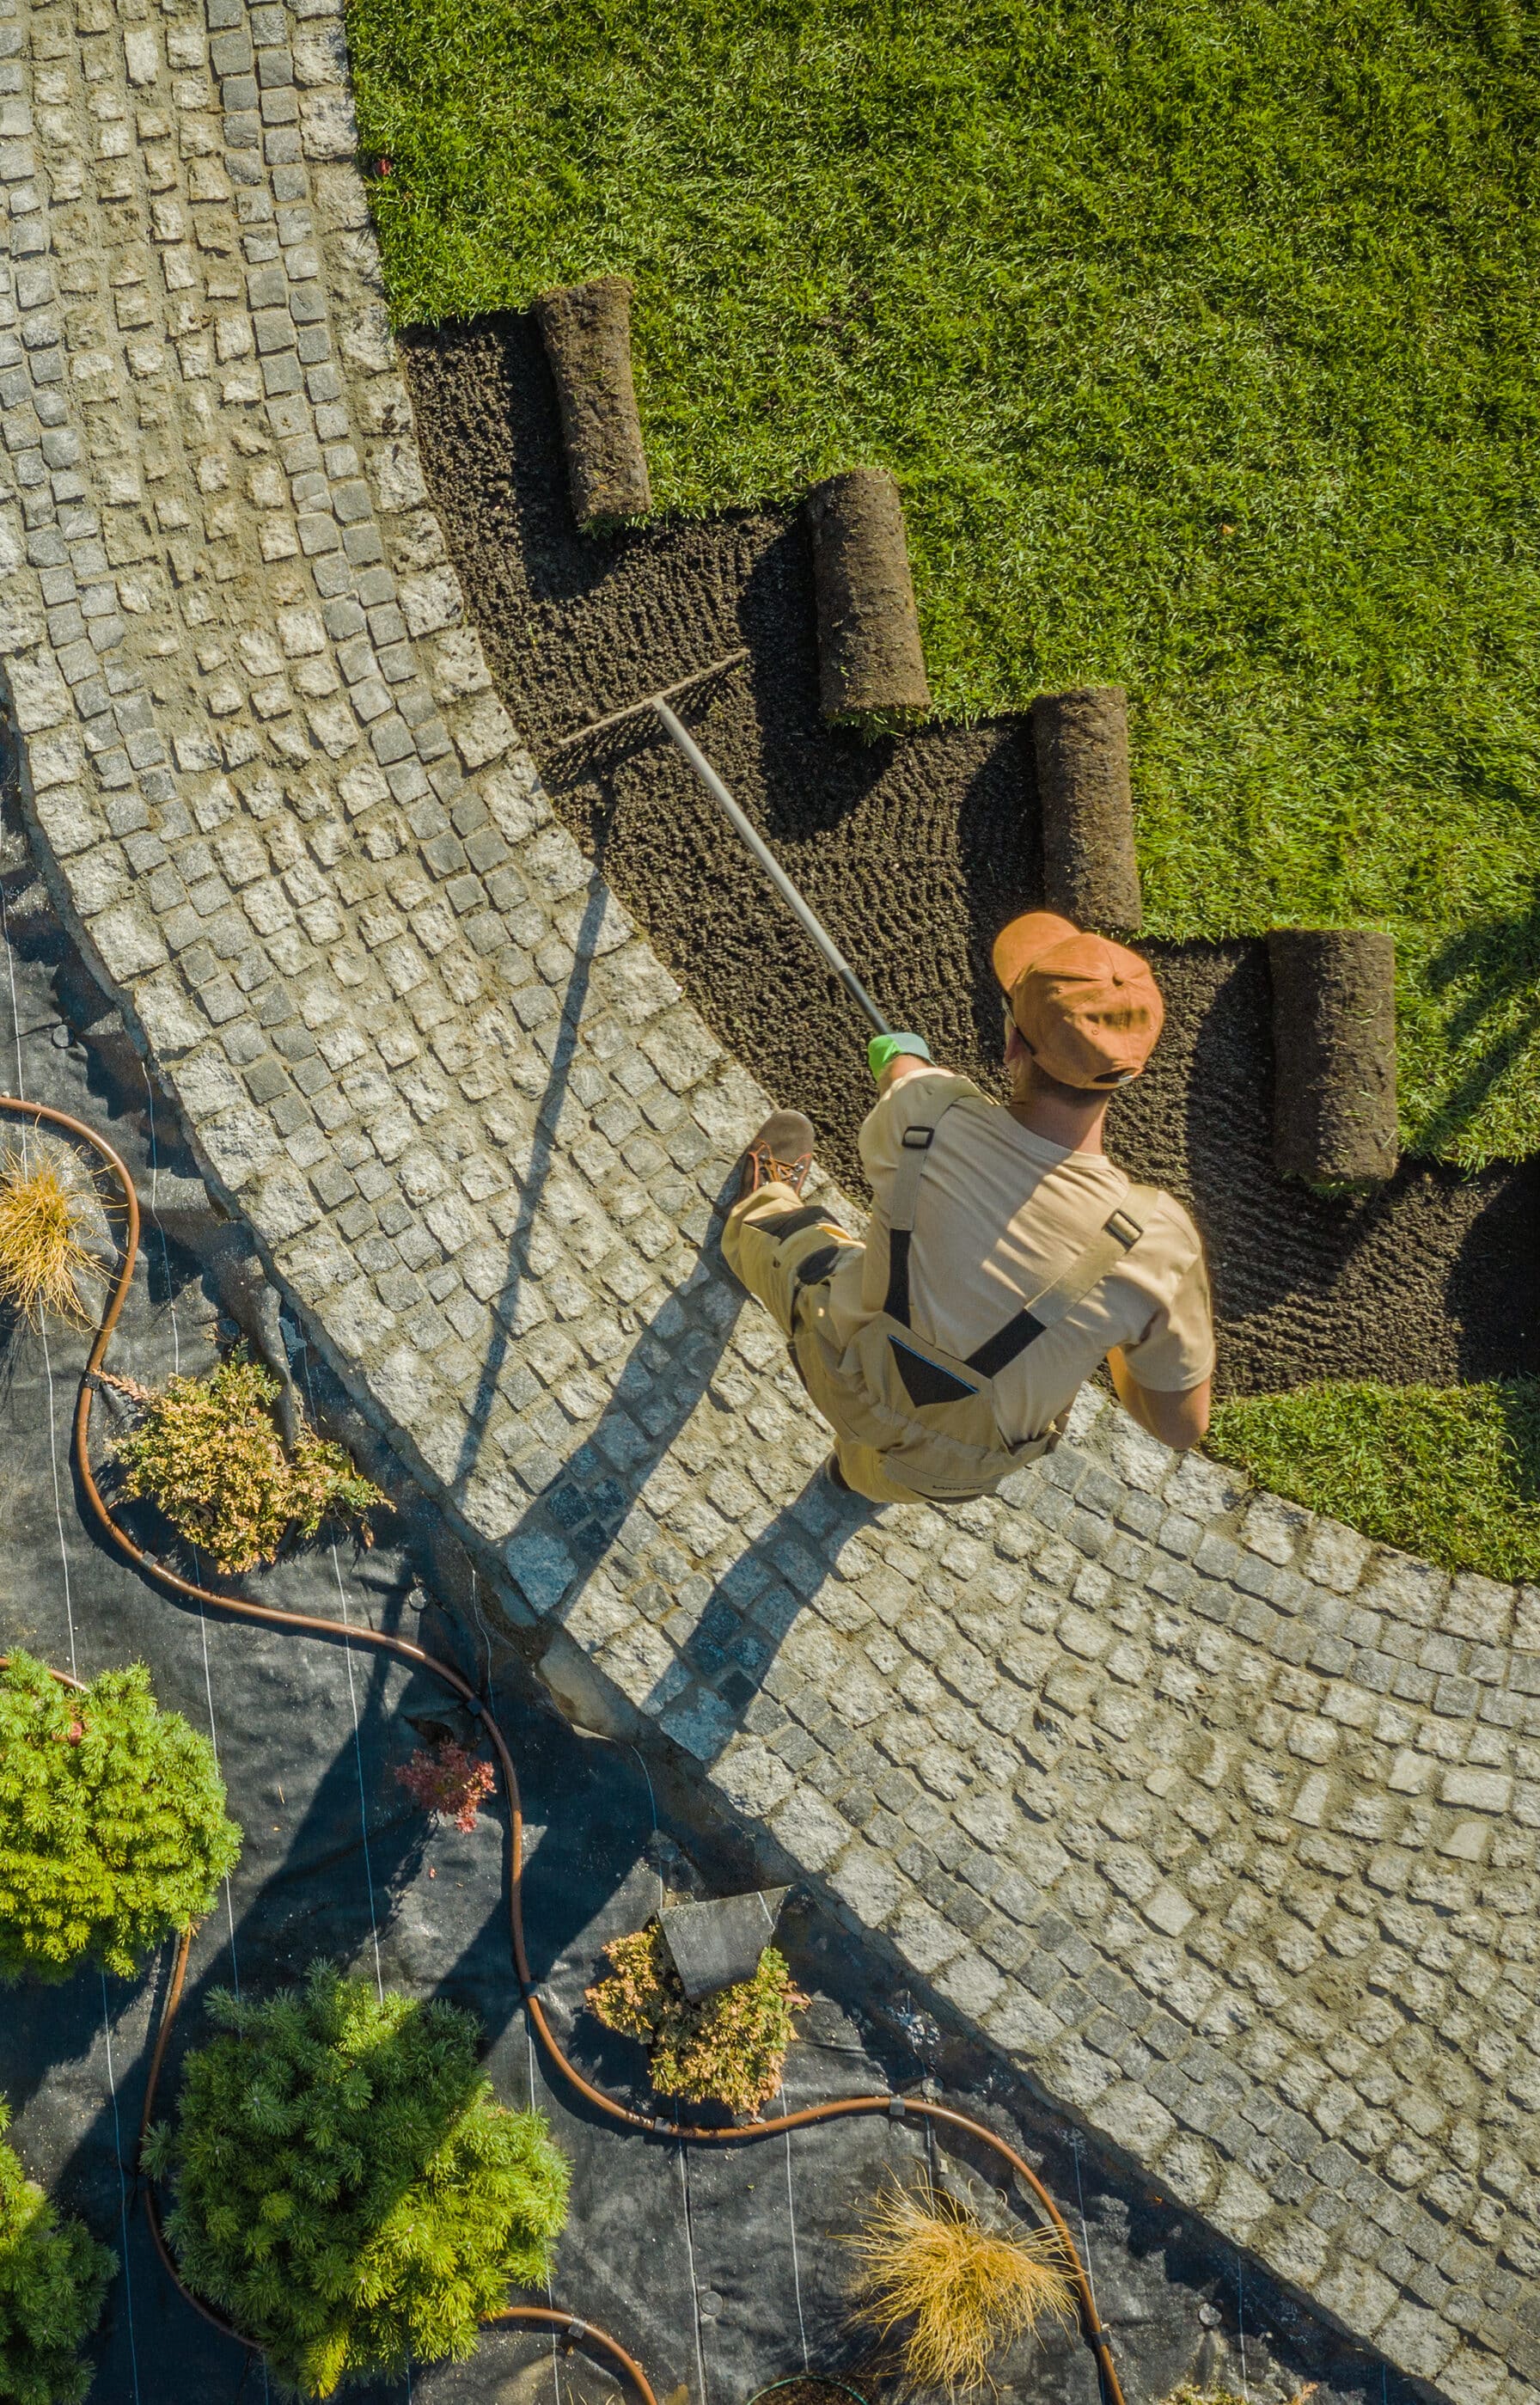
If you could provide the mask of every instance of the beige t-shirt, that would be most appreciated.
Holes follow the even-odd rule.
[[[1025,1129],[1007,1110],[973,1089],[944,1112],[920,1183],[910,1255],[910,1322],[919,1338],[964,1360],[1068,1266],[1129,1192],[1130,1179],[1103,1155],[1064,1149]],[[1154,1218],[1125,1259],[1057,1325],[1044,1331],[995,1377],[997,1410],[1003,1435],[1017,1442],[1043,1434],[1113,1346],[1119,1346],[1141,1386],[1176,1394],[1195,1388],[1212,1371],[1214,1353],[1208,1279],[1198,1233],[1183,1207],[1163,1193]],[[906,1128],[934,1120],[936,1070],[898,1079],[865,1119],[859,1143],[875,1197],[863,1254],[851,1253],[830,1280],[834,1332],[843,1343],[884,1304],[889,1272],[888,1202]]]

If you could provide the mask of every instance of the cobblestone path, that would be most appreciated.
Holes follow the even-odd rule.
[[[62,907],[178,1104],[214,1187],[250,1221],[305,1328],[472,1543],[551,1672],[663,1728],[723,1803],[928,1991],[1026,2066],[1043,2091],[1394,2363],[1466,2405],[1516,2405],[1540,2389],[1540,2030],[1534,1974],[1540,1794],[1540,1594],[1435,1572],[1163,1451],[1086,1395],[1070,1444],[994,1505],[876,1512],[839,1503],[815,1475],[824,1449],[773,1333],[716,1262],[712,1207],[763,1098],[714,1043],[552,815],[489,678],[426,499],[358,181],[341,21],[330,0],[1,4],[0,640],[30,814]]]

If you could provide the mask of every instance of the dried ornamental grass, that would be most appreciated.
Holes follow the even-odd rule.
[[[388,1498],[354,1467],[345,1450],[304,1426],[291,1455],[286,1455],[270,1408],[280,1391],[278,1380],[240,1348],[203,1380],[172,1376],[160,1393],[115,1380],[145,1411],[142,1425],[118,1442],[117,1454],[125,1472],[124,1494],[151,1498],[188,1541],[206,1552],[222,1573],[238,1573],[272,1561],[290,1526],[312,1538],[326,1518],[358,1518]]]
[[[905,2377],[913,2386],[944,2388],[950,2394],[975,2390],[987,2383],[989,2356],[1051,2318],[1072,2327],[1075,2299],[1057,2233],[1040,2229],[1011,2237],[993,2234],[964,2206],[927,2185],[915,2191],[895,2186],[882,2195],[861,2231],[848,2242],[859,2259],[857,2318],[885,2338],[903,2328],[903,2364]]]
[[[793,1984],[787,1962],[776,1948],[764,1948],[752,1976],[693,2004],[686,1996],[655,1919],[643,1929],[609,1943],[604,1949],[613,1976],[587,1990],[585,2001],[605,2026],[642,2040],[649,2046],[649,2076],[655,2091],[693,2103],[721,2102],[740,2117],[757,2117],[760,2106],[779,2089],[785,2057],[794,2033],[791,2015],[810,2002]]]
[[[30,1165],[26,1153],[7,1147],[0,1161],[0,1300],[36,1326],[49,1314],[82,1324],[90,1316],[77,1290],[77,1279],[95,1268],[90,1254],[79,1241],[79,1231],[94,1218],[91,1188],[73,1189],[57,1160],[47,1157]]]

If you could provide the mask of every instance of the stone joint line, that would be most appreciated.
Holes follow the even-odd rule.
[[[840,1504],[814,1475],[825,1447],[774,1333],[709,1251],[713,1202],[764,1097],[721,1051],[552,813],[492,682],[425,492],[359,178],[341,18],[333,1],[77,0],[74,8],[0,0],[0,644],[34,830],[61,907],[178,1104],[211,1186],[247,1219],[308,1332],[483,1559],[500,1564],[508,1614],[548,1628],[695,1760],[717,1799],[1051,2098],[1395,2365],[1465,2405],[1519,2405],[1540,2388],[1540,2027],[1534,1973],[1540,1798],[1540,1593],[1435,1571],[1153,1444],[1087,1392],[1067,1444],[996,1503],[869,1514]]]

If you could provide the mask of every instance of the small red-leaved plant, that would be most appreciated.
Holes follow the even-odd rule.
[[[398,1766],[394,1776],[418,1807],[441,1819],[452,1820],[460,1830],[469,1832],[475,1827],[479,1807],[497,1786],[494,1765],[480,1759],[450,1738],[425,1750],[418,1749],[405,1765]]]

